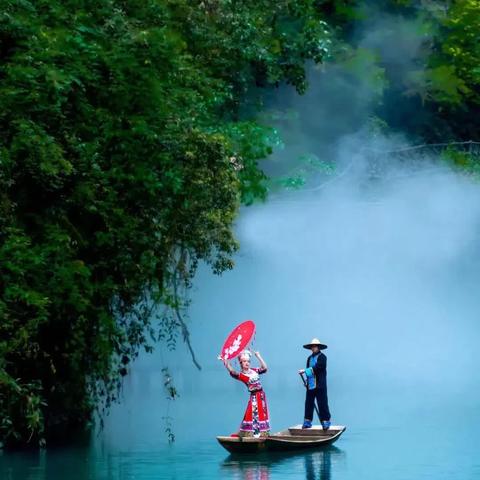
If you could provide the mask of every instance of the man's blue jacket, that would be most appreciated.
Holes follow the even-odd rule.
[[[326,383],[327,369],[326,371],[327,361],[327,357],[320,351],[319,353],[313,354],[308,357],[306,366],[305,373],[307,377],[307,381],[308,389],[311,390],[316,388],[325,389],[327,385]]]

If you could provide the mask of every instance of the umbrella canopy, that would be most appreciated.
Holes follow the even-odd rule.
[[[255,325],[253,321],[247,320],[236,326],[227,338],[221,350],[220,357],[224,360],[229,360],[238,356],[249,344],[255,333]]]

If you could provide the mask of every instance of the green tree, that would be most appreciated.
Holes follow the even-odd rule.
[[[302,93],[306,87],[304,61],[320,62],[329,49],[330,35],[322,13],[322,3],[311,0],[202,0],[82,0],[0,0],[0,442],[10,445],[38,442],[61,431],[86,426],[96,405],[107,407],[115,399],[122,376],[141,348],[149,350],[159,338],[172,345],[179,334],[188,340],[188,330],[180,314],[186,306],[185,295],[200,260],[210,264],[216,274],[232,267],[232,255],[238,246],[231,230],[240,202],[249,203],[266,196],[265,178],[257,162],[271,152],[270,131],[254,119],[259,87],[271,87],[287,81]]]

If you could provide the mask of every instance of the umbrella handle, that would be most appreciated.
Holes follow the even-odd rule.
[[[249,343],[249,344],[246,345],[245,349],[249,349],[252,352],[256,351],[255,350],[255,342],[256,332],[255,332],[252,337],[252,338]]]

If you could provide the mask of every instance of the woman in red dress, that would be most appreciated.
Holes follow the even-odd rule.
[[[250,396],[246,410],[239,431],[239,436],[252,436],[256,437],[268,435],[270,430],[268,410],[266,401],[266,397],[259,379],[259,375],[267,372],[267,367],[265,362],[258,351],[254,353],[260,363],[260,368],[250,368],[250,361],[251,355],[249,351],[245,351],[240,354],[239,359],[241,370],[239,373],[235,371],[227,360],[224,363],[231,376],[242,382],[247,386]]]

